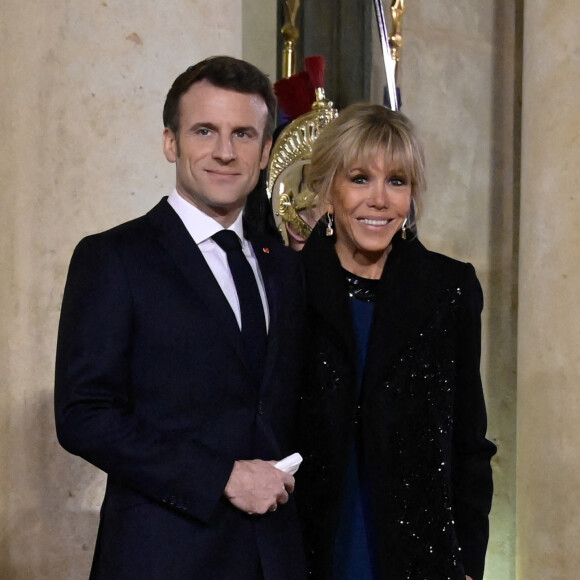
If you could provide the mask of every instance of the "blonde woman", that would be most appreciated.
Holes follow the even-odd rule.
[[[308,184],[328,211],[309,238],[302,253],[306,273],[308,314],[307,358],[300,414],[301,451],[305,458],[296,485],[311,576],[317,580],[334,579],[437,580],[482,579],[488,535],[488,516],[492,494],[491,458],[496,447],[486,439],[486,413],[479,370],[482,291],[472,266],[427,250],[413,232],[425,186],[423,152],[410,121],[402,114],[380,106],[359,104],[347,108],[321,134],[313,148]]]

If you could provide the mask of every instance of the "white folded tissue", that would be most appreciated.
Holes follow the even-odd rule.
[[[300,465],[303,459],[300,453],[294,453],[277,462],[274,466],[278,469],[287,473],[293,475],[297,472]]]

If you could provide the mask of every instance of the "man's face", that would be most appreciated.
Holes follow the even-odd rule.
[[[245,94],[217,87],[204,80],[193,85],[180,99],[179,131],[177,136],[168,128],[164,129],[163,142],[164,152],[168,161],[176,164],[176,189],[181,196],[205,213],[227,227],[233,223],[244,205],[247,197],[257,183],[260,169],[266,168],[272,139],[264,142],[264,132],[268,113],[266,104],[259,95]]]

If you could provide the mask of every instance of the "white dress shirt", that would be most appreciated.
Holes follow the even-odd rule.
[[[211,237],[223,229],[222,225],[186,200],[174,189],[168,197],[168,202],[180,218],[201,252],[229,303],[241,329],[241,311],[234,281],[229,268],[226,253]],[[252,246],[243,236],[242,211],[239,216],[228,229],[235,232],[242,244],[242,250],[249,263],[255,275],[263,305],[266,323],[266,328],[269,328],[269,310],[263,281]]]

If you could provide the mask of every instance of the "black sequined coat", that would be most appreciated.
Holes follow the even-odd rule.
[[[326,237],[319,223],[302,252],[307,282],[308,320],[307,359],[299,417],[300,449],[305,459],[297,475],[296,493],[302,520],[311,577],[317,580],[331,579],[334,535],[337,527],[349,447],[355,430],[359,429],[369,479],[371,508],[374,518],[381,578],[392,580],[423,580],[464,579],[466,573],[478,580],[482,579],[488,536],[488,517],[492,495],[492,478],[490,462],[496,447],[485,438],[487,421],[479,369],[482,291],[472,266],[429,251],[416,238],[408,241],[396,236],[381,279],[373,319],[360,402],[356,397],[355,343],[344,275],[334,249],[334,239]]]

